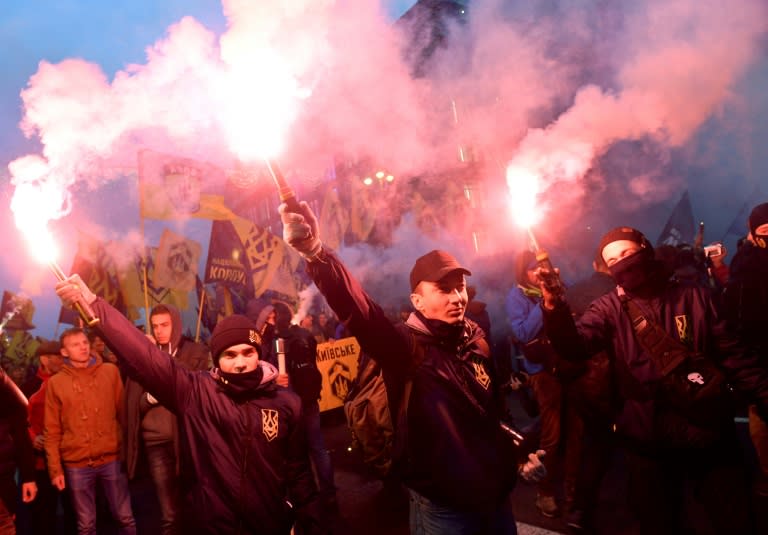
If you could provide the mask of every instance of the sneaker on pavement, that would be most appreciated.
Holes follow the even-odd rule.
[[[559,510],[553,496],[537,495],[535,504],[538,509],[543,516],[551,518],[556,516],[559,514]]]

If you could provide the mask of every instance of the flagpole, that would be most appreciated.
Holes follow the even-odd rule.
[[[199,342],[200,338],[201,321],[203,309],[205,303],[204,298],[205,300],[205,288],[203,287],[200,293],[199,309],[198,314],[197,321],[195,338],[195,342]]]
[[[151,330],[149,314],[149,307],[148,284],[147,278],[148,274],[146,247],[145,242],[144,215],[144,208],[145,196],[143,176],[144,174],[144,168],[142,155],[147,149],[141,149],[138,153],[138,175],[139,197],[140,225],[140,232],[142,249],[141,258],[143,278],[144,308],[145,306],[145,330],[146,334],[151,334]]]
[[[224,304],[225,316],[229,316],[234,314],[234,308],[232,299],[232,295],[230,289],[225,285],[223,288],[224,300]]]

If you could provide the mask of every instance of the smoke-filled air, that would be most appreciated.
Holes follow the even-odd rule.
[[[83,194],[92,199],[115,182],[136,183],[138,151],[148,150],[206,162],[229,172],[276,160],[300,196],[328,182],[330,164],[362,180],[361,161],[385,170],[413,204],[405,210],[392,193],[372,196],[370,208],[380,221],[393,209],[391,237],[379,243],[336,243],[343,258],[379,298],[389,297],[393,307],[408,297],[407,274],[415,258],[433,248],[447,248],[473,269],[479,297],[489,301],[512,285],[513,254],[529,245],[523,228],[530,224],[568,279],[585,274],[600,233],[617,224],[635,225],[654,239],[673,203],[688,188],[699,218],[709,218],[713,232],[721,234],[749,193],[767,183],[765,152],[751,146],[765,132],[768,6],[764,1],[677,0],[510,2],[495,0],[465,2],[455,16],[443,17],[438,30],[414,16],[389,21],[377,0],[283,0],[279,2],[221,1],[227,29],[219,35],[191,16],[177,21],[158,42],[147,43],[145,62],[126,65],[111,77],[87,57],[41,62],[21,92],[23,134],[40,142],[38,153],[19,155],[9,166],[15,193],[11,206],[23,231],[44,223],[54,232],[62,220],[74,218],[87,228],[88,214],[109,208],[78,202]],[[126,245],[142,242],[135,228],[87,229],[94,235],[120,236]],[[441,224],[429,234],[419,224],[419,203],[429,205]],[[24,219],[28,207],[37,206],[34,223]],[[74,244],[74,237],[57,235],[61,243]],[[447,180],[466,171],[469,179]],[[120,202],[139,203],[137,194]],[[277,203],[273,187],[265,192]]]

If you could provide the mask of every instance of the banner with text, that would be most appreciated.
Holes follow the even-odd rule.
[[[317,365],[322,377],[322,387],[319,405],[321,412],[342,406],[345,398],[357,373],[358,357],[360,353],[360,347],[355,337],[349,337],[331,342],[322,343],[317,345]]]

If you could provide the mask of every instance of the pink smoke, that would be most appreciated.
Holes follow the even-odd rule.
[[[426,174],[455,166],[458,146],[469,147],[485,165],[477,180],[485,184],[484,203],[473,218],[454,217],[455,232],[483,234],[490,249],[507,247],[507,227],[499,231],[494,199],[501,198],[507,161],[542,176],[551,207],[574,217],[584,205],[583,177],[616,141],[650,138],[666,147],[681,147],[732,97],[731,88],[755,58],[755,40],[766,31],[766,7],[761,0],[740,1],[738,9],[712,0],[650,0],[643,2],[546,3],[555,11],[541,12],[527,3],[477,2],[466,25],[446,22],[450,45],[435,52],[426,78],[412,78],[410,65],[403,57],[403,34],[384,17],[376,0],[289,0],[277,2],[222,1],[229,28],[219,37],[189,16],[169,27],[165,37],[147,48],[146,62],[127,66],[110,80],[97,65],[80,58],[53,64],[43,61],[21,94],[24,110],[22,130],[42,143],[42,154],[23,157],[10,165],[15,186],[27,182],[49,184],[63,211],[45,214],[52,219],[66,213],[70,191],[80,182],[93,189],[135,168],[137,151],[144,148],[206,160],[231,169],[244,150],[270,143],[284,169],[301,169],[300,178],[309,182],[319,175],[334,154],[366,157],[399,176]],[[637,174],[626,184],[635,204],[668,198],[676,187],[651,174]],[[595,188],[605,187],[612,177],[592,176]],[[30,161],[43,173],[24,172]],[[396,234],[410,240],[410,232]]]
[[[670,147],[679,147],[686,143],[703,123],[731,97],[730,90],[756,57],[757,39],[768,30],[766,5],[759,2],[745,2],[737,9],[717,1],[664,0],[648,2],[626,13],[626,28],[623,47],[630,57],[616,75],[618,88],[613,91],[588,84],[576,93],[572,106],[545,128],[530,130],[515,152],[509,167],[527,169],[539,175],[546,183],[543,189],[558,185],[565,204],[579,199],[584,193],[580,182],[595,161],[615,141],[650,137]],[[656,178],[640,174],[629,182],[627,190],[638,197],[632,202],[665,199],[673,190]],[[514,196],[514,181],[508,185]]]

